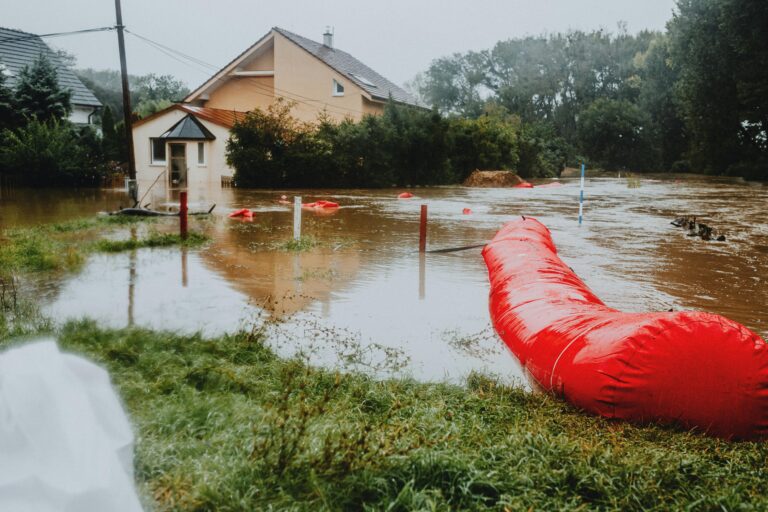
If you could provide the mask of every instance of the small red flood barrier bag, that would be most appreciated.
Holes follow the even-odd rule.
[[[241,217],[246,218],[252,218],[253,216],[253,212],[246,208],[244,208],[231,212],[228,216],[228,217],[233,218]]]
[[[533,379],[544,389],[591,413],[642,423],[674,424],[724,438],[755,439],[768,436],[768,347],[763,339],[740,324],[718,315],[702,312],[625,313],[606,306],[558,256],[548,229],[535,219],[526,218],[507,223],[483,250],[490,281],[490,312],[495,329]]]
[[[397,196],[399,200],[400,199],[406,199],[413,198],[414,196],[412,193],[408,192],[402,192]]]
[[[319,208],[326,209],[335,208],[339,208],[339,204],[334,202],[321,200],[311,203],[306,203],[302,204],[302,208]]]
[[[469,208],[464,208],[462,211],[463,214],[466,215],[472,214],[472,210]]]

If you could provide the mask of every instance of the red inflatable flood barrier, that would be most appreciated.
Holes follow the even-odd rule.
[[[236,218],[241,217],[247,219],[252,219],[253,215],[253,212],[246,208],[244,208],[232,212],[227,216],[231,218]]]
[[[724,438],[754,439],[768,436],[768,348],[764,340],[744,326],[718,315],[702,312],[625,313],[606,306],[558,256],[548,229],[534,218],[524,218],[506,224],[483,250],[490,281],[490,311],[495,330],[539,385],[584,410],[607,417],[642,423],[674,424]]]
[[[412,193],[408,192],[402,192],[397,196],[399,200],[400,199],[409,199],[414,197],[414,195]]]
[[[528,182],[523,182],[518,184],[511,188],[534,188],[534,185]]]
[[[317,208],[322,209],[326,209],[339,208],[339,204],[334,202],[321,200],[311,203],[306,203],[302,204],[302,208],[314,209]]]

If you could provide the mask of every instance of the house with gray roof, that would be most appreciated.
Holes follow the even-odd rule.
[[[92,124],[92,114],[103,105],[94,95],[80,80],[43,41],[39,36],[22,31],[0,27],[0,72],[5,75],[7,85],[13,88],[22,69],[26,66],[31,66],[42,53],[56,66],[59,84],[62,89],[67,89],[71,91],[71,97],[72,111],[69,117],[70,121],[77,124]]]
[[[188,95],[184,102],[203,107],[243,111],[267,107],[280,97],[295,104],[293,115],[302,120],[313,122],[321,112],[338,120],[349,118],[357,120],[366,114],[380,114],[389,100],[400,104],[418,106],[415,100],[404,90],[347,52],[335,47],[333,43],[333,35],[328,29],[323,35],[323,42],[318,42],[278,27],[274,28],[236,57]]]
[[[204,196],[211,186],[231,183],[233,172],[226,160],[226,145],[231,127],[248,112],[258,108],[265,110],[279,100],[290,101],[292,115],[302,121],[313,123],[321,116],[339,121],[346,119],[359,120],[365,115],[380,115],[389,101],[404,105],[420,107],[407,92],[350,54],[334,46],[332,33],[327,29],[320,43],[280,28],[275,27],[228,63],[188,95],[183,101],[132,124],[138,182],[141,191],[164,183],[165,189],[187,188],[191,200]]]

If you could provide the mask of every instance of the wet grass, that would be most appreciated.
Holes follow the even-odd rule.
[[[118,252],[143,248],[165,247],[178,245],[192,247],[201,245],[209,241],[208,237],[199,233],[190,232],[186,238],[182,238],[179,234],[175,234],[152,232],[147,237],[138,239],[116,240],[100,240],[95,243],[95,249],[100,252]]]
[[[19,273],[54,271],[68,271],[76,269],[82,264],[86,256],[94,251],[111,252],[149,247],[158,247],[183,244],[193,246],[202,244],[208,238],[198,233],[190,232],[188,239],[184,241],[177,235],[167,235],[151,231],[147,237],[134,240],[117,241],[101,239],[102,236],[127,226],[151,226],[155,224],[155,219],[149,218],[118,216],[97,216],[67,222],[30,227],[6,229],[0,232],[0,274],[7,276]]]
[[[57,335],[64,350],[83,354],[108,368],[134,423],[137,432],[136,475],[142,493],[151,498],[157,511],[355,510],[763,510],[768,504],[763,485],[768,474],[766,444],[732,443],[655,427],[637,427],[587,416],[546,395],[530,393],[478,375],[471,376],[465,386],[419,383],[409,380],[375,380],[361,374],[315,369],[300,360],[279,358],[265,345],[259,330],[211,339],[137,329],[106,330],[89,321],[67,323]],[[0,347],[10,341],[0,333]]]

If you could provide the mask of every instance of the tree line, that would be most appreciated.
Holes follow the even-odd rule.
[[[100,132],[92,126],[77,126],[66,120],[72,110],[71,91],[60,88],[56,64],[45,54],[41,54],[33,63],[23,68],[14,87],[10,87],[4,74],[0,72],[0,178],[11,175],[18,184],[41,186],[97,186],[110,174],[121,174],[127,158],[125,139],[125,126],[122,120],[122,97],[119,73],[115,71],[76,70],[76,74],[87,84],[104,106],[94,118],[101,127]],[[170,105],[172,100],[183,98],[189,92],[183,83],[168,75],[129,76],[133,89],[131,94],[134,117],[138,119]],[[74,56],[57,51],[57,60],[65,64],[74,65]]]
[[[266,188],[299,187],[382,187],[398,185],[434,185],[460,182],[476,169],[515,169],[520,162],[521,130],[519,118],[496,111],[475,119],[444,117],[437,112],[388,103],[382,115],[366,115],[359,121],[347,119],[338,123],[322,113],[316,123],[301,122],[291,115],[292,102],[279,100],[265,110],[255,108],[234,126],[227,144],[227,161],[235,170],[236,186]]]
[[[664,32],[643,31],[632,36],[622,24],[617,33],[576,31],[500,41],[492,49],[456,54],[436,60],[410,84],[424,100],[444,115],[475,118],[483,116],[490,106],[520,117],[527,130],[543,134],[571,165],[583,161],[609,169],[693,171],[767,178],[768,85],[768,3],[751,0],[678,0],[676,10]]]

